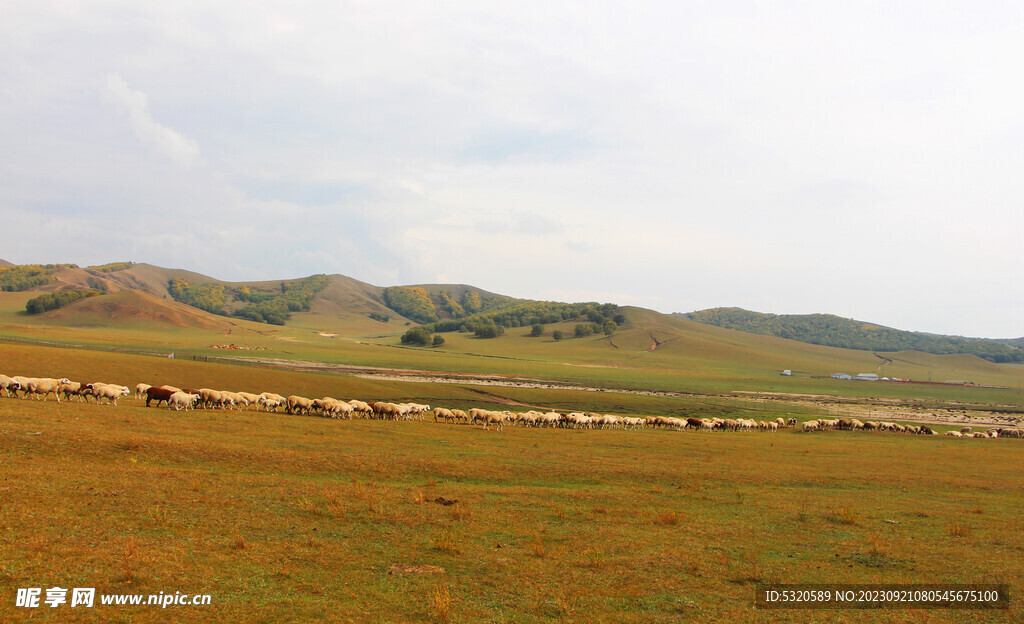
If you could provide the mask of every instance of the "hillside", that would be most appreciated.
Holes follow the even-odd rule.
[[[14,292],[0,292],[0,336],[11,339],[129,351],[175,353],[183,357],[206,356],[323,363],[329,365],[555,379],[594,386],[726,392],[741,388],[798,392],[911,393],[894,385],[838,384],[828,379],[829,374],[877,372],[884,376],[922,381],[966,380],[982,385],[1018,388],[1022,367],[995,363],[972,355],[932,354],[909,346],[880,355],[868,350],[836,347],[764,334],[751,333],[658,313],[652,310],[607,304],[546,302],[509,298],[468,285],[433,284],[414,287],[379,287],[341,275],[252,282],[224,282],[198,273],[143,264],[116,263],[99,267],[46,265],[43,282]],[[444,346],[423,348],[402,344],[401,337],[419,321],[386,306],[386,293],[395,288],[417,290],[419,302],[439,318],[426,328],[444,338]],[[103,293],[41,314],[26,314],[26,303],[40,294],[90,287]],[[269,302],[295,306],[282,325],[243,319],[245,306]],[[195,287],[196,304],[206,304],[205,296],[220,293],[215,313],[174,300],[173,292],[184,283]],[[291,287],[315,278],[316,291],[302,291],[308,298],[281,298]],[[450,302],[477,304],[460,315]],[[780,377],[781,370],[794,370],[794,377]],[[503,330],[492,335],[483,330],[497,326]]]
[[[939,355],[970,354],[997,363],[1024,362],[1024,339],[996,340],[905,331],[827,314],[795,315],[779,315],[754,312],[736,308],[715,308],[686,314],[677,313],[672,316],[706,324],[756,334],[779,337],[812,344],[878,352],[917,351]]]
[[[76,301],[64,307],[37,315],[41,321],[53,324],[63,324],[74,327],[106,326],[115,325],[127,326],[144,325],[151,329],[162,327],[173,328],[191,328],[213,330],[227,330],[235,325],[228,320],[176,302],[136,290],[122,290],[117,292]]]

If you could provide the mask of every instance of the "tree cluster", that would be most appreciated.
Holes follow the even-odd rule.
[[[87,267],[89,269],[105,273],[115,272],[128,269],[135,264],[132,262],[115,262],[102,265]]]
[[[18,292],[49,283],[51,279],[51,274],[61,268],[78,268],[73,264],[47,264],[45,265],[18,265],[7,267],[0,267],[0,290],[7,292]]]
[[[421,287],[406,287],[402,286],[386,288],[383,293],[384,300],[387,306],[401,315],[421,323],[430,323],[439,320],[434,304],[428,292]]]
[[[294,282],[282,282],[280,287],[281,293],[254,292],[243,286],[248,294],[242,295],[236,294],[237,299],[250,302],[248,305],[234,312],[234,316],[260,322],[277,325],[284,325],[292,312],[309,311],[312,300],[318,292],[327,286],[327,276],[319,274]]]
[[[504,334],[504,328],[505,327],[491,323],[482,323],[474,327],[474,335],[479,338],[495,338]]]
[[[444,320],[433,323],[430,328],[435,332],[467,331],[476,332],[478,327],[492,325],[503,328],[529,327],[555,323],[582,318],[586,318],[598,326],[598,332],[615,316],[625,321],[621,314],[617,314],[618,306],[612,304],[548,302],[502,298],[485,302],[483,312],[460,319]]]
[[[96,296],[101,293],[95,290],[77,289],[74,289],[44,294],[29,300],[26,304],[26,311],[30,314],[37,314],[62,307],[79,299]]]
[[[450,314],[454,318],[460,318],[466,316],[466,313],[462,305],[455,301],[446,291],[442,291],[439,296],[441,304],[441,308]]]
[[[326,275],[315,275],[304,279],[291,282],[280,282],[279,290],[269,291],[255,291],[247,286],[230,289],[219,283],[191,284],[180,278],[174,278],[168,282],[168,291],[175,300],[215,314],[226,315],[225,307],[229,301],[240,301],[248,304],[230,314],[234,316],[253,321],[283,326],[293,312],[308,311],[315,294],[326,287],[328,282]]]
[[[224,314],[223,309],[226,302],[225,288],[222,284],[214,283],[191,284],[182,278],[175,277],[168,281],[168,291],[174,300],[216,314]]]

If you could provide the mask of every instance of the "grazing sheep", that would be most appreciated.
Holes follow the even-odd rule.
[[[150,407],[152,401],[156,401],[156,406],[159,407],[160,402],[167,402],[176,391],[169,390],[161,387],[150,387],[145,391],[146,395],[146,407]]]
[[[686,428],[687,424],[685,420],[673,417],[667,418],[668,426],[674,430],[680,431]]]
[[[483,410],[472,408],[469,413],[473,414],[474,410],[477,412],[476,416],[472,416],[473,422],[479,420],[483,423],[483,427],[486,431],[491,424],[495,425],[497,430],[502,430],[510,412],[502,412]]]
[[[80,401],[86,401],[85,395],[83,392],[83,384],[80,382],[70,382],[66,384],[60,384],[58,387],[58,392],[63,395],[66,400],[70,401],[73,396],[79,397]]]
[[[372,407],[368,403],[353,399],[347,402],[353,407],[353,412],[367,418],[371,417],[373,413]]]
[[[816,420],[804,421],[802,428],[802,431],[806,432],[813,431],[819,431],[821,428],[819,421]]]
[[[521,422],[527,426],[534,427],[539,424],[539,420],[540,414],[531,411],[520,415],[519,422]]]
[[[230,391],[221,391],[222,400],[222,404],[225,404],[229,405],[229,409],[239,406],[243,404],[247,407],[248,403],[239,393]]]
[[[550,411],[541,415],[538,420],[541,427],[548,427],[555,428],[559,426],[561,419],[561,413]]]
[[[257,410],[262,406],[262,407],[266,408],[268,401],[275,401],[278,406],[286,404],[287,401],[285,397],[274,393],[264,392],[258,396],[257,403]],[[273,411],[272,409],[267,411]]]
[[[57,379],[49,378],[39,378],[37,379],[31,379],[27,385],[27,392],[33,395],[33,399],[38,399],[38,395],[42,395],[44,403],[49,394],[53,394],[58,403],[60,402],[60,396],[58,392],[58,387],[62,384],[71,384],[70,380],[66,378]]]
[[[145,394],[146,390],[152,386],[144,383],[139,383],[136,387],[136,393],[135,395],[136,399],[142,399]]]
[[[257,395],[252,393],[242,392],[236,393],[240,398],[239,404],[244,404],[246,410],[251,405],[257,405],[258,408],[258,402],[261,395]]]
[[[24,393],[20,398],[24,399],[28,397],[29,393],[29,384],[36,379],[20,376],[16,376],[11,378],[16,387],[12,387],[16,398],[18,389]]]
[[[176,392],[172,394],[167,402],[168,410],[173,406],[176,411],[180,411],[183,407],[186,411],[193,408],[201,399],[201,395],[183,392]]]
[[[96,397],[98,403],[104,398],[108,400],[108,405],[116,406],[117,399],[123,396],[125,397],[130,396],[131,392],[127,387],[111,384],[94,383],[86,386],[92,396]]]
[[[287,398],[286,408],[287,414],[294,414],[299,413],[304,415],[308,415],[313,406],[313,400],[303,397],[295,395],[292,395]]]
[[[283,403],[274,399],[267,398],[262,400],[262,405],[264,409],[268,412],[276,412],[277,408]]]
[[[11,392],[13,389],[15,397],[17,397],[17,391],[23,388],[21,385],[16,379],[0,374],[0,389],[1,387],[8,398],[11,396]]]
[[[314,400],[314,408],[319,410],[321,414],[326,417],[337,418],[350,418],[353,408],[350,404],[331,397],[325,397],[322,399]]]
[[[947,431],[944,435],[951,437],[961,438],[965,437],[963,436],[965,435],[958,431]]]
[[[455,419],[454,415],[450,409],[440,407],[436,407],[433,411],[433,417],[435,422],[441,422],[439,421],[447,422]]]

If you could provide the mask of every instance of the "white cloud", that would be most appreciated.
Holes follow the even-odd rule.
[[[200,153],[200,147],[197,141],[155,121],[148,110],[148,100],[145,93],[131,89],[127,83],[117,74],[107,74],[105,81],[105,92],[117,107],[121,114],[126,117],[132,130],[140,140],[154,148],[160,153],[186,169],[203,163]]]

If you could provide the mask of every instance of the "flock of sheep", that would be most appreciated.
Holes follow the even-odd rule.
[[[368,402],[357,400],[344,401],[328,397],[313,399],[295,395],[287,397],[267,392],[259,394],[208,389],[183,389],[167,385],[158,387],[140,383],[136,386],[135,397],[146,401],[146,406],[165,404],[168,409],[187,410],[200,408],[247,409],[252,406],[271,413],[283,408],[288,414],[309,415],[333,418],[365,418],[387,420],[424,420],[429,414],[435,422],[479,424],[485,429],[515,426],[585,429],[637,429],[650,427],[675,430],[718,431],[758,431],[771,432],[798,425],[795,418],[756,421],[752,419],[649,417],[644,418],[582,412],[532,411],[523,412],[497,411],[474,408],[467,411],[412,403]],[[116,406],[118,398],[130,396],[131,392],[127,386],[99,382],[87,383],[73,382],[68,379],[12,377],[0,374],[0,387],[6,395],[47,399],[51,393],[59,403],[62,396],[67,400],[77,397],[82,401],[94,400]],[[805,432],[832,430],[890,431],[935,436],[935,431],[926,425],[906,425],[890,422],[863,422],[857,419],[807,420],[800,428]],[[960,431],[948,431],[945,435],[955,437],[1024,437],[1024,430],[1012,428],[996,428],[974,433],[969,426]]]
[[[805,421],[802,425],[802,431],[809,432],[832,430],[870,431],[887,431],[905,433],[916,435],[938,435],[934,430],[926,425],[903,425],[898,423],[885,421],[871,421],[863,422],[857,419],[833,419],[829,420],[813,420]],[[1024,438],[1024,430],[1015,428],[991,428],[983,432],[973,432],[973,427],[965,426],[959,431],[952,430],[945,432],[945,436],[961,438]]]
[[[99,402],[103,399],[107,400],[108,404],[116,405],[118,398],[129,396],[131,391],[125,386],[99,382],[84,384],[80,382],[73,382],[66,378],[59,379],[49,378],[31,378],[18,376],[10,377],[0,374],[0,387],[9,398],[12,394],[17,397],[19,391],[24,392],[23,399],[30,395],[37,399],[41,395],[44,401],[52,393],[59,403],[62,394],[66,399],[72,396],[78,396],[84,400],[91,396]]]

